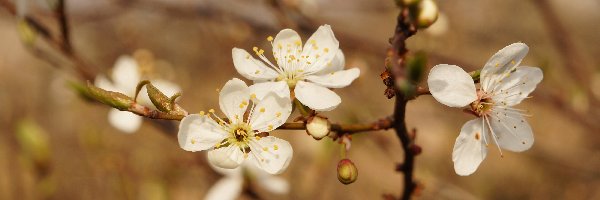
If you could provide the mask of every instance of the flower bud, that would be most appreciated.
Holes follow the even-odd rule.
[[[358,171],[356,167],[352,161],[348,159],[343,159],[338,162],[337,171],[338,180],[342,183],[347,185],[356,181],[358,175]]]
[[[331,127],[331,125],[327,118],[319,116],[312,116],[307,120],[306,129],[307,133],[313,137],[315,139],[319,140],[323,138],[329,134]]]
[[[433,24],[437,19],[439,14],[437,5],[436,4],[433,0],[423,0],[419,3],[418,7],[417,26],[420,28],[426,28]]]
[[[88,82],[87,87],[89,96],[103,103],[120,110],[127,110],[135,103],[134,100],[127,96],[121,93],[104,90],[95,86]]]

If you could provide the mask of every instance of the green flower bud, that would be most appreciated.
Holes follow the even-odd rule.
[[[358,171],[356,167],[352,161],[348,159],[342,159],[342,160],[338,162],[337,170],[338,180],[342,183],[347,185],[356,181],[358,175]]]
[[[306,128],[306,132],[310,135],[315,139],[319,140],[327,136],[329,133],[331,129],[331,125],[327,118],[319,116],[311,116],[307,121]]]

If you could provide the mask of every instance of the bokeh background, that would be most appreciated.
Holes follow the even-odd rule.
[[[593,0],[507,0],[503,1],[438,1],[442,18],[429,30],[421,31],[408,41],[411,52],[424,51],[429,57],[428,67],[443,63],[460,65],[468,71],[480,68],[491,55],[508,44],[520,41],[529,45],[530,51],[523,64],[543,68],[545,78],[529,99],[520,105],[534,116],[528,119],[535,133],[535,145],[524,153],[504,152],[503,159],[496,148],[491,148],[487,158],[473,176],[461,177],[454,173],[451,155],[454,141],[461,127],[471,116],[439,104],[429,96],[421,96],[408,104],[407,125],[418,130],[417,141],[424,151],[416,159],[415,176],[420,186],[415,199],[600,199],[600,25],[600,2]],[[230,51],[234,46],[250,50],[254,46],[270,49],[266,37],[288,27],[297,29],[305,39],[321,24],[331,24],[346,56],[347,66],[361,68],[361,76],[350,87],[337,90],[344,102],[335,110],[325,113],[332,121],[345,123],[366,122],[391,114],[394,103],[383,96],[384,87],[379,78],[398,10],[391,0],[127,0],[106,0],[92,1],[66,0],[67,14],[74,51],[95,71],[108,74],[118,56],[152,52],[155,59],[154,75],[173,81],[183,88],[182,107],[192,112],[218,107],[217,88],[233,77],[240,77],[234,70]],[[108,107],[82,99],[67,85],[67,81],[80,81],[71,62],[39,38],[31,45],[24,44],[19,34],[17,18],[4,8],[0,9],[0,199],[200,199],[221,176],[206,166],[205,153],[192,153],[181,150],[175,140],[175,131],[169,132],[147,120],[136,134],[123,134],[107,123]],[[339,158],[339,145],[329,139],[316,141],[301,131],[275,131],[274,135],[291,141],[295,152],[289,169],[281,175],[291,183],[288,195],[275,195],[256,187],[260,199],[379,199],[384,194],[399,195],[403,176],[393,170],[403,156],[399,142],[391,130],[354,135],[349,156],[360,170],[357,182],[346,186],[337,181],[335,168]],[[57,32],[57,19],[44,0],[30,2],[24,12]],[[243,194],[242,199],[256,198]]]

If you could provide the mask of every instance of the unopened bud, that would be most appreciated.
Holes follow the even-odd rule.
[[[356,181],[358,175],[358,171],[356,167],[352,161],[348,159],[343,159],[338,162],[337,171],[338,180],[342,183],[347,185]]]
[[[121,93],[109,91],[99,88],[95,86],[88,82],[87,86],[88,90],[90,96],[99,101],[112,107],[116,108],[120,110],[127,110],[134,104],[134,100],[131,98]]]
[[[312,116],[307,120],[306,129],[307,133],[313,137],[315,139],[319,140],[323,138],[328,135],[331,129],[331,125],[327,118],[319,116]]]
[[[418,145],[414,145],[414,144],[410,146],[410,150],[412,154],[416,156],[417,155],[421,154],[422,150],[422,148]]]
[[[438,8],[436,4],[433,0],[423,0],[419,3],[418,7],[419,13],[418,11],[417,22],[417,26],[420,28],[426,28],[430,26],[437,20],[439,12]]]

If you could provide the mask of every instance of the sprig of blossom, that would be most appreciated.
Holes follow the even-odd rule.
[[[518,66],[529,50],[528,46],[522,43],[514,43],[502,49],[489,59],[480,73],[481,87],[477,89],[470,75],[458,66],[443,64],[437,65],[431,69],[428,79],[428,84],[432,95],[438,102],[451,107],[464,107],[470,104],[470,111],[476,114],[479,118],[468,121],[463,126],[455,143],[452,156],[456,173],[460,175],[470,175],[475,171],[486,156],[488,143],[492,141],[497,145],[502,156],[502,149],[517,152],[525,151],[533,145],[534,140],[532,130],[524,117],[527,111],[513,107],[529,96],[543,78],[543,72],[537,67]]]
[[[95,80],[95,85],[103,89],[122,93],[130,97],[134,96],[137,85],[143,78],[138,62],[130,56],[124,55],[118,58],[112,71],[112,81],[103,75],[98,75]],[[121,111],[114,108],[109,111],[108,118],[110,124],[119,130],[125,133],[133,133],[138,130],[142,122],[142,117],[127,111]],[[180,91],[180,87],[174,83],[161,79],[152,79],[151,81],[153,85],[166,95],[171,96]],[[148,96],[145,86],[140,92],[137,100],[139,104],[152,108],[155,108]]]
[[[271,174],[279,174],[285,170],[291,160],[293,152],[291,145],[287,141],[271,136],[264,136],[269,132],[274,130],[286,122],[292,110],[291,100],[287,97],[281,97],[272,92],[266,93],[263,98],[259,99],[256,93],[241,80],[234,78],[226,83],[220,91],[219,100],[220,108],[227,118],[223,119],[216,115],[214,109],[210,109],[208,113],[202,112],[184,117],[179,125],[178,139],[180,147],[188,151],[199,151],[208,150],[208,158],[211,163],[219,167],[228,169],[237,168],[247,159],[255,164],[260,168]]]
[[[307,44],[303,45],[300,36],[294,30],[286,29],[279,32],[274,38],[270,36],[266,39],[272,44],[273,57],[276,62],[274,65],[264,54],[264,50],[254,46],[253,51],[261,60],[256,59],[245,50],[237,48],[232,49],[233,61],[236,69],[242,76],[255,82],[252,86],[260,98],[270,91],[274,91],[279,95],[297,99],[303,104],[316,111],[331,111],[341,103],[341,98],[328,88],[342,88],[351,84],[360,74],[360,70],[356,68],[343,70],[345,64],[344,55],[339,48],[339,43],[329,25],[323,25],[307,40]]]

